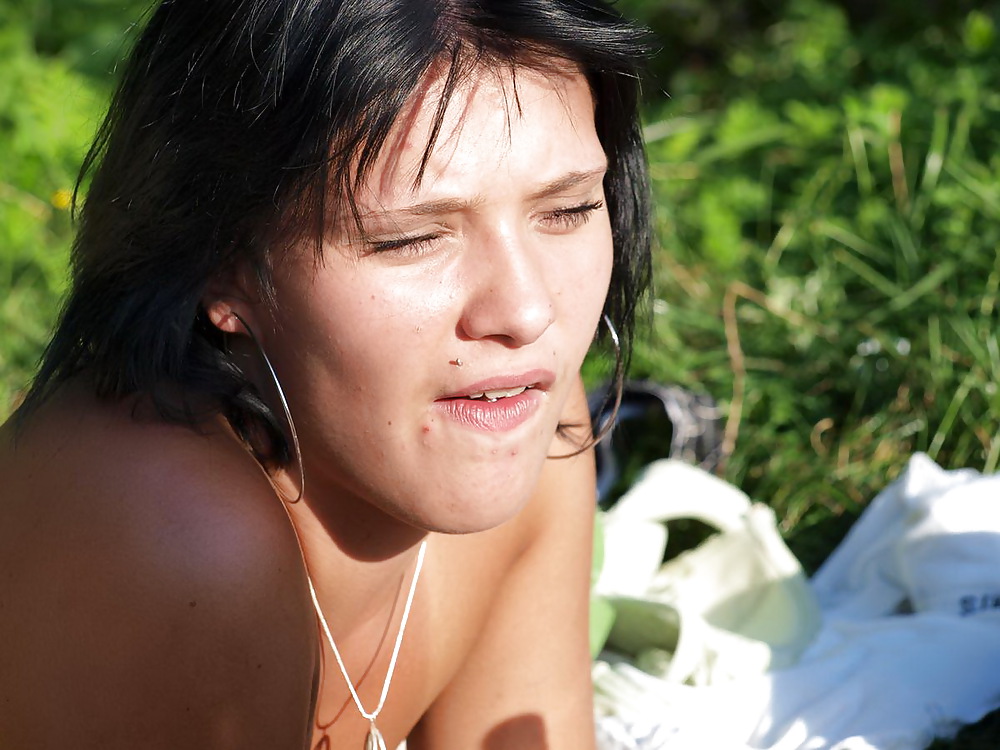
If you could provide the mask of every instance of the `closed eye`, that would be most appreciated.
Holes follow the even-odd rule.
[[[570,230],[586,224],[592,215],[604,207],[603,199],[569,207],[557,209],[545,213],[542,220],[546,225],[557,230]]]
[[[426,249],[432,242],[441,236],[432,232],[431,234],[420,235],[409,237],[402,237],[389,240],[378,241],[369,243],[370,251],[374,253],[397,253],[416,254]]]
[[[592,215],[604,208],[604,201],[600,199],[594,201],[544,212],[541,216],[541,222],[548,228],[558,232],[569,231],[587,223]],[[368,242],[369,251],[374,254],[384,253],[406,255],[416,255],[426,250],[443,235],[439,233],[429,233],[420,235],[409,236]]]

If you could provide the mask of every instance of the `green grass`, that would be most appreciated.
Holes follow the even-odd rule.
[[[67,260],[73,232],[69,204],[78,169],[105,107],[113,80],[111,71],[128,38],[128,31],[149,3],[144,0],[0,0],[0,418],[4,417],[31,376],[55,318],[67,280]]]
[[[802,1],[763,42],[767,63],[754,66],[732,59],[725,98],[696,79],[679,86],[674,99],[650,111],[647,131],[657,200],[660,243],[650,329],[636,351],[635,373],[706,390],[728,409],[726,477],[777,509],[791,538],[826,518],[855,513],[919,449],[947,467],[968,466],[994,472],[1000,459],[1000,347],[997,336],[1000,260],[999,95],[1000,65],[949,39],[881,53],[900,58],[892,68],[845,31],[845,19],[832,6]],[[825,73],[844,59],[854,59],[856,68],[889,70],[882,75],[856,73],[851,87]]]
[[[1000,345],[998,341],[1000,270],[1000,73],[991,18],[975,11],[952,27],[932,28],[904,44],[851,31],[844,13],[829,3],[799,0],[750,47],[735,49],[718,69],[674,75],[670,100],[650,106],[647,116],[647,134],[657,205],[659,238],[650,324],[636,351],[633,374],[709,392],[727,412],[724,477],[775,509],[790,547],[811,571],[822,561],[875,493],[896,477],[914,451],[924,451],[946,468],[969,466],[992,473],[1000,460]],[[1000,747],[1000,732],[995,718],[938,747]]]
[[[707,391],[724,407],[726,422],[724,477],[775,508],[791,548],[811,571],[822,561],[875,493],[896,477],[914,451],[926,451],[943,466],[995,471],[1000,463],[1000,342],[1000,65],[994,23],[996,3],[894,36],[891,17],[853,28],[839,6],[818,0],[787,0],[773,18],[729,46],[716,41],[706,64],[681,64],[662,82],[672,98],[649,101],[646,128],[657,205],[658,245],[655,258],[655,292],[636,351],[633,375]],[[5,412],[28,379],[56,312],[72,230],[64,200],[109,88],[108,69],[135,8],[104,0],[54,0],[31,4],[0,0],[0,389],[0,413]],[[994,717],[935,748],[1000,747],[1000,720]],[[631,1],[629,7],[666,9],[684,4]]]

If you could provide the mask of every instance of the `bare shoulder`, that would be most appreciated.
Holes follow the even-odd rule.
[[[278,498],[242,448],[223,429],[202,431],[132,418],[130,410],[78,398],[60,402],[34,416],[14,444],[6,433],[0,444],[0,571],[0,705],[0,735],[23,747],[238,747],[301,748],[306,742],[315,647],[311,608],[295,537]]]

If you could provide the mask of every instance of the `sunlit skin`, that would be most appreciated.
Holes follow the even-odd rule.
[[[425,531],[472,532],[493,528],[513,517],[530,497],[549,453],[566,454],[572,449],[552,439],[597,326],[611,270],[612,242],[602,186],[607,161],[593,127],[593,101],[582,76],[545,77],[524,69],[516,77],[517,113],[512,112],[514,81],[507,75],[486,70],[456,91],[420,181],[416,180],[438,101],[438,81],[432,79],[402,117],[358,197],[361,231],[348,221],[326,247],[318,268],[307,250],[280,267],[275,280],[279,310],[243,305],[236,308],[258,335],[288,393],[302,448],[307,487],[303,503],[291,507],[311,568],[327,568],[330,536],[351,555],[388,561],[377,574],[384,583],[389,569],[400,577],[413,564],[412,547]],[[485,381],[492,387],[532,386],[518,398],[527,402],[527,417],[512,427],[491,431],[454,417],[448,398],[482,389]],[[224,315],[231,298],[223,297],[213,311],[221,327],[240,333],[243,325]],[[502,398],[496,404],[470,403],[469,409],[502,409]],[[347,585],[320,582],[321,590],[342,590]],[[294,489],[299,477],[291,470],[287,485]],[[369,581],[364,600],[371,606]],[[361,602],[351,612],[366,612]]]
[[[478,76],[456,93],[420,183],[414,185],[439,96],[432,84],[391,137],[358,199],[365,237],[358,237],[350,220],[326,247],[319,269],[305,252],[280,266],[275,283],[280,306],[273,314],[256,305],[239,310],[257,333],[287,392],[305,456],[308,502],[322,512],[329,506],[356,522],[359,505],[368,505],[421,529],[463,533],[491,528],[511,517],[526,500],[537,479],[565,401],[596,329],[611,268],[611,239],[602,186],[606,159],[592,126],[585,128],[594,104],[583,78],[547,79],[523,70],[516,80],[520,113],[512,112],[512,80],[496,72]],[[493,381],[495,387],[532,386],[522,398],[531,414],[512,429],[477,429],[456,418],[444,397],[469,393],[476,384]]]
[[[266,478],[219,418],[196,431],[160,424],[140,399],[113,406],[95,401],[83,382],[67,387],[41,411],[17,445],[0,445],[0,470],[8,480],[0,504],[0,567],[17,573],[0,581],[0,603],[26,614],[25,619],[0,621],[0,666],[0,733],[30,746],[243,748],[362,747],[367,729],[315,624],[302,558],[361,699],[370,710],[378,701],[419,541],[428,540],[426,561],[389,697],[378,722],[391,748],[407,737],[409,750],[586,750],[593,747],[586,627],[594,484],[592,455],[554,459],[577,450],[589,428],[578,370],[597,329],[612,267],[611,230],[602,187],[607,162],[594,128],[593,99],[583,77],[571,71],[477,71],[455,91],[422,178],[416,179],[441,83],[433,74],[409,104],[357,196],[362,226],[341,220],[317,262],[309,245],[291,249],[276,265],[273,309],[238,274],[212,282],[203,303],[277,411],[277,396],[241,319],[252,329],[280,377],[302,446],[305,492],[297,504],[301,476],[295,464]],[[310,717],[309,692],[318,674],[318,701]],[[577,424],[567,439],[555,434],[559,424]],[[52,588],[52,577],[74,581],[70,588]]]

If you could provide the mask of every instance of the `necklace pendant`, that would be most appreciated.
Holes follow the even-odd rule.
[[[376,727],[372,720],[370,727],[365,743],[365,750],[387,750],[387,748],[383,737],[381,733]]]

